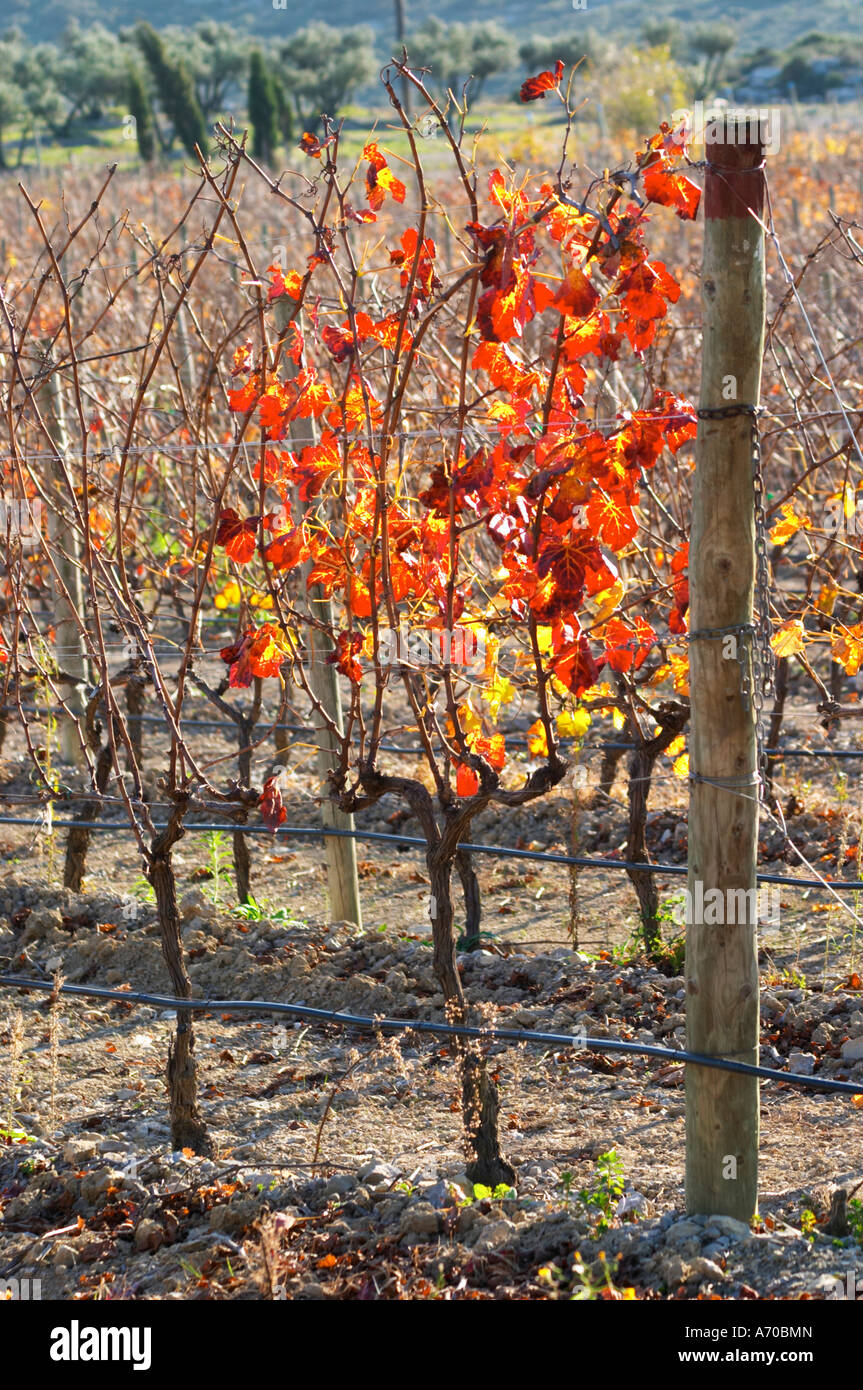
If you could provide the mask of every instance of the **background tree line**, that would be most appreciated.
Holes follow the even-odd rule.
[[[0,36],[0,169],[21,164],[29,147],[41,141],[84,143],[98,139],[98,130],[121,125],[145,161],[206,145],[215,119],[251,125],[255,156],[267,161],[304,131],[317,129],[322,113],[337,117],[368,88],[387,54],[370,26],[336,28],[318,21],[278,40],[258,38],[228,23],[209,20],[188,27],[170,26],[157,30],[145,22],[115,34],[99,23],[86,28],[70,22],[58,42],[31,43],[17,29]],[[766,50],[732,61],[737,32],[725,22],[684,28],[673,19],[648,19],[634,44],[612,43],[574,20],[570,28],[552,35],[517,37],[496,21],[446,22],[433,16],[414,28],[403,0],[395,5],[413,66],[430,69],[429,84],[442,98],[450,89],[458,100],[468,80],[474,104],[490,84],[505,97],[527,73],[553,66],[558,57],[569,65],[582,60],[579,81],[595,75],[598,99],[609,108],[620,107],[618,125],[636,125],[646,118],[639,106],[653,87],[669,100],[714,95],[752,60],[765,62]],[[800,89],[801,42],[786,56]],[[654,55],[651,70],[644,68],[644,53]]]

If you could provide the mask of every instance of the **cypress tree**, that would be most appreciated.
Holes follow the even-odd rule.
[[[250,62],[248,97],[248,114],[252,129],[252,151],[255,158],[265,161],[271,160],[278,142],[279,128],[279,102],[274,81],[266,66],[261,51],[256,49],[251,53]]]
[[[206,126],[197,98],[192,77],[182,61],[174,61],[168,55],[161,37],[149,24],[143,23],[136,26],[135,35],[154,80],[162,109],[173,125],[176,133],[187,153],[194,157],[196,144],[205,154],[207,146]]]
[[[153,114],[149,95],[142,74],[136,66],[130,64],[128,80],[127,95],[129,111],[134,119],[137,142],[141,159],[147,163],[155,157],[155,134]]]
[[[271,74],[274,96],[276,101],[278,122],[285,144],[292,145],[294,137],[294,127],[293,112],[282,82],[278,77]]]

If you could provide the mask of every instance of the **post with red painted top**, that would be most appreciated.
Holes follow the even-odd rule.
[[[756,727],[752,700],[744,688],[753,686],[753,609],[756,566],[752,426],[759,395],[764,338],[765,284],[763,231],[752,214],[761,216],[764,196],[763,133],[758,122],[737,121],[728,113],[704,132],[707,157],[704,202],[702,374],[690,551],[690,786],[686,958],[687,1047],[694,1051],[747,1063],[758,1062],[759,1023],[756,872],[758,824]],[[756,1077],[688,1065],[686,1081],[686,1200],[689,1213],[720,1213],[748,1221],[756,1211],[759,1126],[759,1083]]]

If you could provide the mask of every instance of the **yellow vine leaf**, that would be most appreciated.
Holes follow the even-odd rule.
[[[782,625],[771,637],[771,648],[778,657],[783,658],[803,653],[805,649],[805,630],[801,619],[792,619]]]
[[[515,697],[515,689],[511,681],[505,677],[498,675],[483,689],[482,696],[483,700],[487,705],[492,718],[496,720],[502,706],[511,702]]]
[[[582,738],[586,732],[591,722],[591,717],[589,711],[578,709],[572,712],[564,711],[557,716],[557,731],[564,737]]]
[[[233,580],[228,580],[220,592],[215,595],[214,600],[215,607],[220,610],[236,605],[240,602],[241,596],[241,591],[239,585]]]

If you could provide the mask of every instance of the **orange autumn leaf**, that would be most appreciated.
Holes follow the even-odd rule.
[[[525,81],[520,88],[520,101],[528,102],[540,99],[545,99],[547,92],[556,88],[560,83],[565,67],[564,62],[558,58],[554,71],[547,70]]]
[[[506,762],[505,743],[505,738],[503,734],[496,734],[489,737],[477,735],[470,739],[470,746],[473,752],[485,758],[488,763],[497,771],[501,771]]]
[[[568,273],[560,291],[552,303],[560,312],[577,319],[587,319],[599,301],[599,295],[588,277],[580,267],[573,267]]]
[[[226,554],[238,564],[246,564],[255,553],[257,533],[260,520],[259,516],[240,518],[234,508],[225,508],[220,511],[219,522],[215,538],[215,544],[224,547]]]
[[[284,806],[281,790],[276,781],[275,777],[269,777],[264,783],[262,793],[258,803],[262,818],[267,827],[275,833],[278,826],[286,820],[287,812]]]
[[[526,737],[529,751],[535,756],[546,757],[549,751],[546,732],[542,721],[538,720],[528,729]]]
[[[672,208],[682,220],[693,220],[697,212],[702,192],[697,185],[680,173],[671,171],[661,158],[645,169],[643,181],[645,195],[650,202]]]
[[[831,653],[833,661],[842,666],[848,676],[857,675],[863,664],[863,623],[850,627],[842,627],[831,634]]]
[[[783,545],[799,531],[811,525],[811,518],[805,513],[797,513],[793,503],[783,503],[781,507],[781,518],[775,522],[770,534],[770,540],[775,545]]]
[[[587,519],[591,529],[607,545],[613,550],[621,551],[638,532],[638,524],[632,509],[620,494],[608,494],[596,490],[588,502],[586,509]]]
[[[366,176],[366,193],[369,206],[376,212],[380,210],[388,193],[398,203],[404,203],[406,192],[405,185],[394,176],[375,142],[370,142],[364,147],[363,157],[369,161]]]
[[[357,656],[363,650],[364,640],[360,633],[343,631],[338,635],[334,651],[327,657],[327,661],[335,666],[355,684],[359,683],[363,674],[363,668]]]
[[[466,764],[459,764],[457,768],[456,785],[457,794],[462,797],[471,797],[479,790],[479,778],[476,772]]]
[[[269,303],[285,295],[298,301],[302,284],[302,276],[296,271],[291,271],[284,275],[279,266],[274,265],[267,268],[272,278],[267,298]]]

